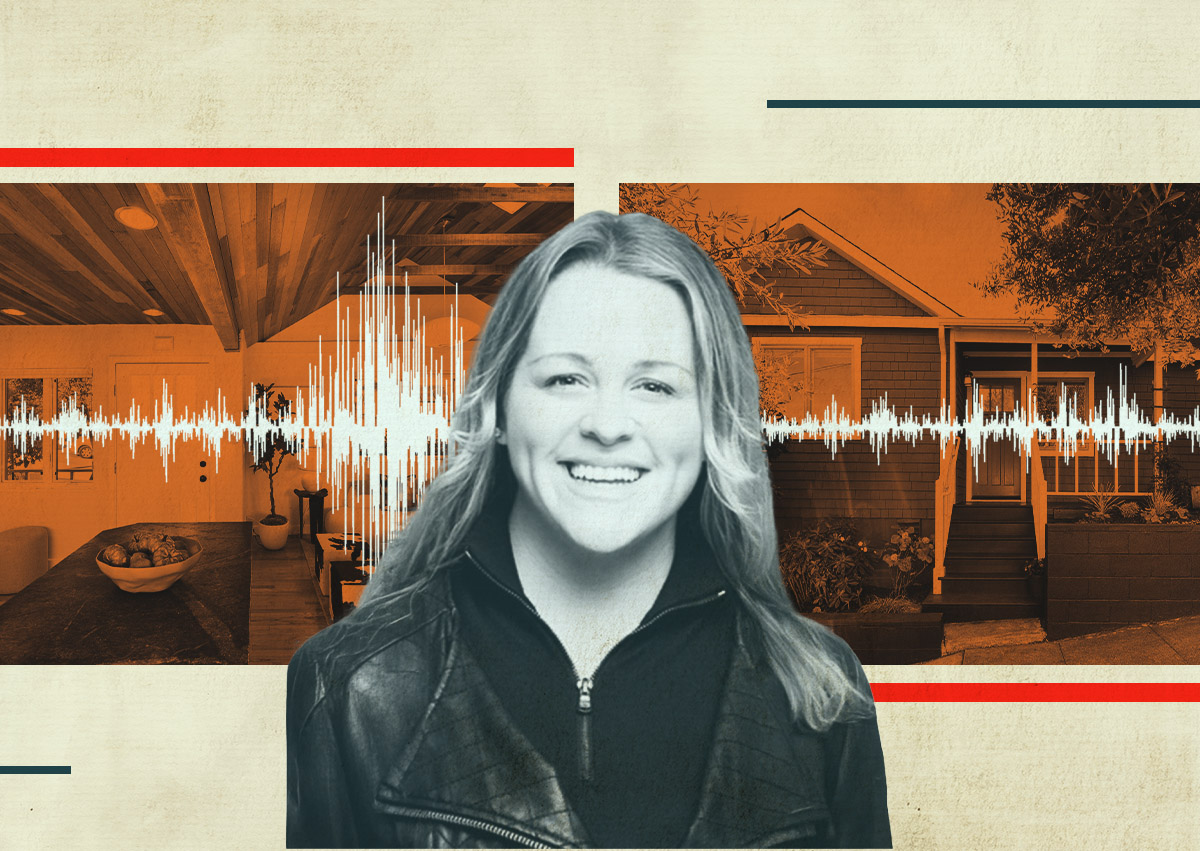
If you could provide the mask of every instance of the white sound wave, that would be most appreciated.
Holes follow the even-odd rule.
[[[168,478],[178,440],[199,440],[219,465],[223,441],[236,440],[259,452],[276,435],[283,435],[305,467],[312,453],[335,510],[345,510],[348,530],[362,532],[377,557],[452,453],[450,423],[466,377],[456,291],[450,318],[452,332],[449,359],[432,357],[418,303],[414,310],[405,281],[404,317],[396,317],[390,280],[396,280],[395,251],[392,245],[390,273],[383,251],[385,210],[380,209],[374,239],[367,237],[368,273],[361,299],[356,346],[348,307],[343,313],[340,275],[337,281],[337,337],[330,355],[319,338],[317,363],[309,368],[308,387],[298,394],[286,416],[277,418],[250,392],[242,414],[231,414],[219,393],[215,407],[178,411],[166,387],[148,415],[135,403],[126,414],[106,417],[102,408],[89,416],[74,397],[46,422],[23,399],[0,423],[0,436],[22,451],[38,439],[56,439],[68,457],[78,443],[126,440],[132,453],[144,442],[153,440]],[[1043,419],[1031,415],[1032,405],[997,414],[986,411],[976,386],[967,417],[960,421],[948,406],[935,415],[896,411],[885,396],[872,402],[869,415],[852,419],[832,396],[821,415],[780,421],[763,415],[762,427],[768,440],[822,439],[832,456],[850,440],[867,440],[880,463],[892,441],[937,440],[944,454],[948,442],[965,440],[977,469],[990,441],[1008,441],[1027,452],[1038,441],[1055,441],[1068,462],[1084,446],[1095,446],[1112,462],[1123,447],[1135,451],[1155,441],[1188,438],[1194,450],[1200,431],[1200,406],[1185,420],[1166,414],[1156,424],[1140,410],[1122,372],[1117,399],[1109,388],[1106,401],[1091,411],[1079,411],[1064,391],[1054,416]]]

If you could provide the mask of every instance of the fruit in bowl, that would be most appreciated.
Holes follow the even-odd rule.
[[[201,545],[193,538],[152,533],[145,533],[136,536],[124,546],[112,545],[100,551],[96,558],[97,567],[121,589],[131,593],[164,591],[181,577],[198,561],[202,551]]]

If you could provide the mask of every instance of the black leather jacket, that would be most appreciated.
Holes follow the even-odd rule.
[[[288,768],[287,837],[288,847],[434,847],[589,846],[586,830],[565,799],[554,770],[510,722],[477,663],[458,636],[457,615],[444,572],[417,590],[377,603],[321,632],[302,647],[289,665],[287,727]],[[698,812],[685,841],[687,847],[891,847],[882,754],[875,720],[838,725],[821,735],[792,722],[780,686],[767,666],[757,664],[741,639],[733,654]],[[830,649],[861,677],[861,667],[843,643],[830,636]]]

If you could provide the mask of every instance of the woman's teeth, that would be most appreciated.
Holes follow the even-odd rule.
[[[605,467],[580,464],[567,464],[567,469],[572,478],[578,480],[599,483],[628,483],[637,481],[642,475],[643,471],[632,467]]]

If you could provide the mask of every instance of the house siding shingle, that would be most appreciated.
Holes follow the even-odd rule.
[[[821,440],[788,441],[785,452],[772,461],[771,472],[776,494],[776,517],[781,536],[806,528],[827,517],[850,518],[875,546],[883,543],[895,523],[918,523],[924,534],[932,534],[934,518],[934,489],[941,462],[937,440],[921,439],[913,446],[903,441],[891,441],[878,457],[867,439],[851,440],[837,448],[835,457]],[[861,408],[864,418],[870,413],[872,403],[884,399],[902,416],[911,406],[914,417],[937,416],[939,401],[939,351],[937,331],[864,328],[820,328],[811,333],[781,331],[760,336],[793,336],[800,341],[806,336],[837,336],[861,338]]]
[[[761,273],[785,302],[800,312],[822,315],[928,316],[927,312],[918,307],[878,280],[830,249],[825,258],[826,266],[813,268],[810,274],[804,274],[782,265],[763,269]],[[742,312],[749,314],[768,314],[772,311],[756,299],[748,296]]]

